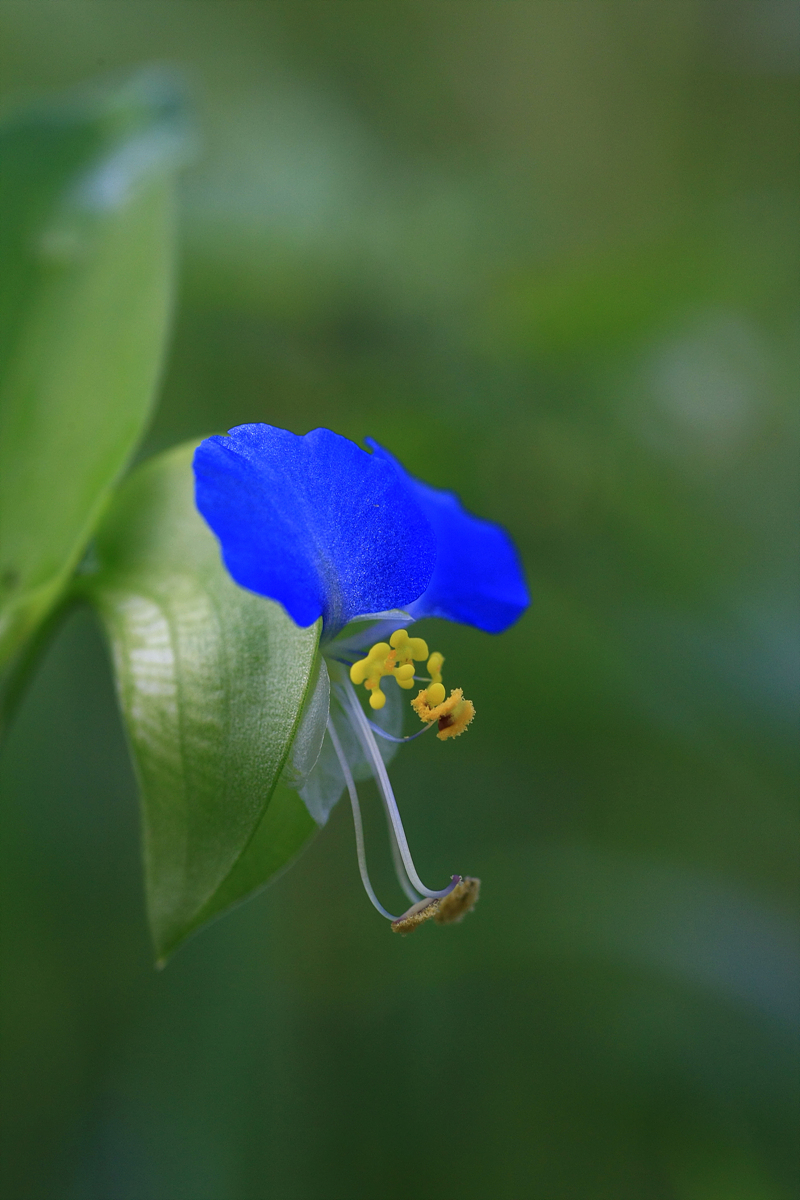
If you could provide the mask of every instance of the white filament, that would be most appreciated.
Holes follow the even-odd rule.
[[[344,777],[351,802],[355,832],[359,870],[364,888],[373,905],[381,915],[393,922],[399,919],[387,911],[378,900],[372,887],[367,868],[361,814],[354,781],[348,764],[332,722],[329,717],[327,728]]]
[[[400,858],[410,883],[424,896],[434,899],[442,898],[452,891],[453,883],[439,891],[428,889],[422,882],[416,870],[385,766],[366,717],[350,680],[345,680],[340,692],[351,716],[353,726],[366,756],[372,765],[377,785],[390,821]]]

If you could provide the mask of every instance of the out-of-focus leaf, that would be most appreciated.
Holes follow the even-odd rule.
[[[11,118],[0,128],[0,599],[0,663],[15,653],[53,605],[80,557],[115,482],[136,445],[149,414],[163,355],[172,292],[174,231],[172,193],[175,170],[184,156],[185,138],[176,87],[161,75],[146,73],[113,90],[74,93]]]
[[[291,859],[316,827],[298,798],[282,789],[275,800],[273,794],[297,730],[306,695],[314,685],[319,625],[299,629],[278,605],[235,585],[222,565],[217,542],[195,508],[191,467],[192,443],[160,456],[139,467],[122,486],[97,534],[97,573],[80,577],[77,586],[98,608],[111,641],[119,695],[141,786],[147,897],[151,926],[159,957],[164,958],[196,927],[264,882]]]

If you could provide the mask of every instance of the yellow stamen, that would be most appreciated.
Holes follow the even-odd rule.
[[[442,680],[442,669],[445,657],[439,652],[434,652],[428,659],[427,668],[432,681],[427,690],[427,703],[431,708],[444,702],[446,693]]]
[[[350,669],[350,677],[353,683],[357,685],[363,683],[368,679],[379,679],[384,674],[383,664],[391,649],[388,643],[378,642],[370,650],[367,657],[354,663]]]
[[[430,687],[426,690],[421,691],[415,699],[410,702],[423,723],[438,722],[437,738],[441,740],[459,736],[471,722],[476,714],[472,701],[464,698],[462,689],[458,688],[451,691],[449,698],[437,704],[429,705],[429,694],[432,689]]]
[[[439,652],[433,652],[428,659],[427,668],[433,682],[442,684],[442,669],[444,661],[444,656]]]
[[[414,687],[414,663],[426,660],[431,682],[411,703],[423,723],[438,722],[437,737],[441,740],[459,736],[471,722],[475,714],[474,704],[464,698],[462,689],[452,690],[448,699],[442,680],[443,655],[438,652],[429,653],[427,643],[421,638],[411,638],[405,629],[398,629],[392,633],[388,642],[379,642],[372,646],[366,657],[354,663],[350,669],[350,679],[357,686],[362,684],[370,692],[369,703],[374,711],[384,707],[386,699],[381,686],[383,678],[391,675],[402,689],[408,690]]]
[[[391,648],[388,643],[381,642],[374,644],[365,658],[354,663],[350,669],[350,677],[352,682],[357,685],[362,684],[371,692],[369,703],[374,710],[382,708],[386,701],[380,685],[382,677],[386,674],[386,660],[392,653]]]
[[[350,679],[356,685],[363,684],[370,693],[370,706],[374,709],[383,708],[386,699],[381,689],[381,680],[386,676],[392,675],[402,689],[407,690],[414,687],[414,670],[413,661],[423,661],[428,655],[428,647],[423,639],[410,637],[404,628],[391,633],[390,643],[382,642],[376,643],[369,651],[366,657],[354,663],[350,669]]]
[[[427,658],[429,653],[427,643],[421,638],[412,638],[405,629],[397,629],[390,637],[390,645],[396,652],[396,661],[400,666],[411,664],[412,660],[423,661]]]

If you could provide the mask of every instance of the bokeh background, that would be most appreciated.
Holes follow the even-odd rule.
[[[431,880],[462,870],[484,878],[481,905],[463,925],[396,939],[369,906],[358,881],[349,813],[344,805],[293,868],[263,893],[192,940],[161,973],[154,972],[144,917],[135,791],[102,639],[89,614],[74,615],[47,654],[5,749],[2,786],[4,1195],[10,1200],[362,1200],[449,1195],[519,1200],[784,1200],[797,1195],[796,655],[797,181],[799,7],[776,0],[313,0],[3,1],[0,5],[1,106],[156,62],[182,73],[196,113],[198,152],[183,181],[181,286],[163,395],[143,453],[248,420],[378,437],[420,475],[510,528],[523,553],[536,603],[501,639],[447,625],[426,630],[480,713],[467,739],[409,747],[392,772],[419,867]],[[374,795],[365,794],[374,874],[384,895],[394,896]]]

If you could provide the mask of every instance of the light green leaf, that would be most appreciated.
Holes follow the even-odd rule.
[[[162,361],[173,287],[173,177],[186,149],[175,87],[159,75],[145,74],[112,91],[82,91],[61,96],[56,104],[25,111],[0,126],[0,579],[0,664],[19,651],[63,590],[148,419]]]
[[[194,443],[160,456],[139,467],[124,483],[99,530],[96,545],[98,573],[78,578],[77,586],[98,608],[111,642],[119,696],[141,787],[147,900],[158,956],[163,959],[197,926],[264,883],[296,854],[316,827],[297,795],[283,788],[273,797],[295,736],[306,697],[316,691],[319,625],[300,630],[277,604],[236,586],[222,566],[218,544],[195,508],[191,464]]]

